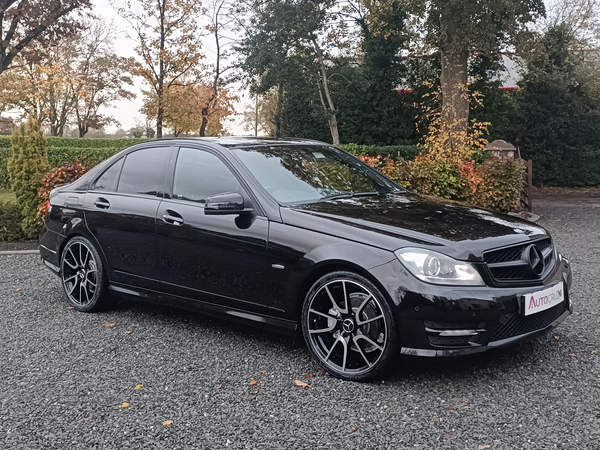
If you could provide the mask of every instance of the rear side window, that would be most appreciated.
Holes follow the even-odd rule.
[[[166,159],[169,154],[169,147],[158,147],[156,148],[148,148],[136,151],[127,155],[125,159],[118,184],[117,191],[121,193],[156,195],[161,187]]]
[[[241,192],[241,188],[239,182],[229,169],[217,156],[202,150],[186,148],[181,148],[179,152],[176,165],[173,189],[173,198],[183,200],[187,200],[204,203],[207,197],[216,194],[232,192]]]
[[[119,178],[123,164],[124,158],[121,159],[108,168],[104,172],[95,182],[91,190],[112,191],[116,191]]]

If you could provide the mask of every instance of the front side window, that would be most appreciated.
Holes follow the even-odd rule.
[[[241,193],[241,188],[239,182],[229,169],[217,156],[202,150],[187,148],[181,148],[178,155],[175,171],[173,190],[173,199],[187,200],[202,203],[211,195],[232,192],[237,192]]]
[[[169,154],[169,147],[158,147],[138,150],[127,155],[122,169],[117,191],[123,193],[153,195],[157,195],[159,188],[162,184],[163,170],[166,163],[166,159]]]

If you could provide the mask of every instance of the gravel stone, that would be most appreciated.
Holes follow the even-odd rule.
[[[576,312],[548,336],[513,347],[467,358],[440,360],[399,357],[394,371],[386,379],[369,383],[345,382],[323,374],[300,341],[188,312],[121,300],[112,310],[94,314],[79,313],[68,307],[58,279],[33,255],[0,255],[0,381],[0,449],[223,449],[474,449],[489,445],[491,449],[599,449],[600,433],[600,207],[542,205],[535,211],[542,216],[539,223],[552,231],[557,247],[572,262],[574,282],[571,294]],[[307,390],[293,384],[296,379],[310,384]]]

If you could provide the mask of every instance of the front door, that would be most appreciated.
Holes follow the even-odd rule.
[[[209,195],[230,192],[239,192],[248,201],[249,197],[225,162],[216,155],[204,150],[192,148],[180,148],[176,161],[171,198],[164,198],[160,205],[156,221],[158,260],[161,273],[161,289],[168,293],[245,310],[252,305],[258,307],[257,312],[265,312],[271,301],[266,297],[268,220],[260,215],[245,216],[227,215],[204,215],[204,202]]]

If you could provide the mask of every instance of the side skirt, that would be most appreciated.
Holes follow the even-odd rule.
[[[249,312],[202,301],[198,300],[193,300],[183,297],[171,295],[166,295],[159,292],[111,283],[109,286],[109,291],[118,296],[140,301],[148,302],[162,306],[174,307],[190,311],[197,312],[233,321],[251,325],[259,328],[277,332],[283,334],[293,336],[297,336],[298,322],[273,317]]]

